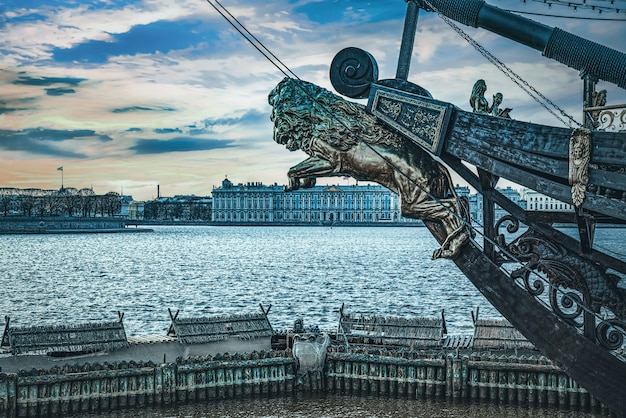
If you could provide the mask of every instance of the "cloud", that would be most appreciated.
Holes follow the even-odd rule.
[[[80,138],[91,137],[91,138],[96,137],[103,141],[109,141],[112,139],[104,135],[98,135],[95,131],[87,129],[71,130],[63,130],[39,128],[32,129],[27,129],[14,132],[15,135],[20,136],[26,136],[33,140],[48,141],[53,141],[58,142]],[[4,131],[5,135],[11,131]]]
[[[153,130],[156,133],[161,134],[178,133],[182,133],[182,130],[178,128],[158,128]]]
[[[131,107],[117,108],[112,110],[112,113],[117,113],[138,112],[174,112],[177,110],[169,107],[159,107],[137,106],[129,106]]]
[[[104,142],[113,141],[108,135],[100,135],[92,130],[62,130],[39,128],[31,128],[18,131],[0,130],[0,148],[9,151],[25,151],[36,154],[58,157],[81,158],[87,157],[85,153],[74,152],[73,147],[68,149],[56,144],[66,141],[75,140],[95,140],[99,142]]]
[[[177,152],[206,151],[232,147],[231,141],[218,140],[214,139],[199,139],[184,137],[179,137],[166,140],[148,139],[139,139],[136,144],[128,149],[138,154],[159,154]]]
[[[309,2],[295,8],[293,12],[305,14],[311,22],[322,25],[332,23],[347,23],[351,25],[384,21],[403,16],[403,9],[393,2],[369,2],[365,4],[361,1],[356,0],[344,0],[340,2],[336,2],[331,13],[327,1],[317,1]]]
[[[242,115],[237,117],[209,118],[199,122],[199,123],[192,127],[194,131],[210,132],[214,131],[216,127],[224,127],[243,126],[252,125],[260,123],[267,123],[269,120],[268,114],[254,110],[249,110]]]
[[[69,86],[78,86],[82,82],[86,80],[85,78],[65,77],[33,77],[28,75],[20,74],[18,77],[18,79],[13,81],[12,84],[19,85],[42,86],[49,86],[57,84],[65,84]]]
[[[24,110],[24,108],[20,108],[4,107],[0,107],[0,114],[8,113],[17,111],[22,110]]]
[[[71,94],[76,92],[76,90],[75,89],[67,88],[46,88],[45,90],[47,95],[52,96],[61,96],[65,94]]]
[[[173,21],[161,20],[149,24],[132,26],[129,31],[118,34],[110,34],[110,38],[106,40],[91,40],[66,48],[57,47],[52,50],[52,57],[56,62],[104,63],[115,56],[132,56],[140,54],[153,54],[157,53],[166,54],[172,51],[186,49],[202,43],[209,43],[216,47],[217,35],[206,23],[199,20],[192,21],[184,20]]]

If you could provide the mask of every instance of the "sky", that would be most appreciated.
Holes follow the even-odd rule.
[[[0,187],[57,189],[61,187],[92,188],[98,195],[113,191],[142,200],[155,199],[158,185],[162,196],[189,194],[206,196],[226,178],[235,183],[287,184],[287,169],[308,157],[301,151],[291,152],[273,141],[267,93],[285,76],[238,33],[205,0],[3,0],[0,9]],[[405,0],[368,1],[350,0],[220,0],[221,4],[300,78],[333,90],[328,74],[334,54],[349,46],[366,49],[377,60],[380,80],[395,76],[406,6]],[[512,118],[555,126],[563,125],[490,63],[435,14],[421,10],[408,80],[428,89],[434,97],[470,111],[469,98],[474,82],[481,77],[487,81],[487,98],[500,91],[504,96],[503,107],[513,107]],[[540,52],[482,29],[458,26],[532,86],[580,122],[582,118],[582,84],[578,71],[541,56]],[[585,4],[623,9],[618,13],[604,8],[602,13],[583,6],[575,8],[529,0],[487,0],[496,7],[524,12],[523,16],[626,52],[626,0],[587,0]],[[626,93],[613,84],[599,82],[598,89],[608,89],[608,104],[626,103]],[[346,180],[333,178],[317,184],[340,184]],[[575,17],[558,19],[544,14]]]

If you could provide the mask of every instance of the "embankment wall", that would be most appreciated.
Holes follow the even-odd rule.
[[[580,387],[560,369],[543,356],[483,353],[387,351],[383,350],[331,350],[327,353],[324,370],[299,374],[296,361],[289,350],[190,358],[164,364],[125,362],[114,364],[92,364],[0,374],[0,417],[30,417],[87,413],[137,407],[165,405],[189,402],[209,402],[213,399],[289,394],[295,391],[341,393],[356,395],[372,395],[413,399],[432,398],[516,403],[523,405],[541,405],[579,409],[594,409],[609,413],[585,389]]]

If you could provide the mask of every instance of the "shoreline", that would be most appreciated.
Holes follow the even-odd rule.
[[[0,231],[0,235],[49,235],[72,234],[99,234],[122,233],[130,233],[153,232],[155,231],[150,228],[126,228],[122,229],[66,229],[48,230],[36,231],[14,230],[6,230]]]

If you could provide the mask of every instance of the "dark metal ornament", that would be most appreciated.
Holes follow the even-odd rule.
[[[333,86],[338,93],[351,98],[360,99],[368,97],[371,83],[378,79],[378,67],[376,61],[372,55],[362,49],[354,47],[349,47],[342,50],[335,55],[330,67],[330,79]]]

